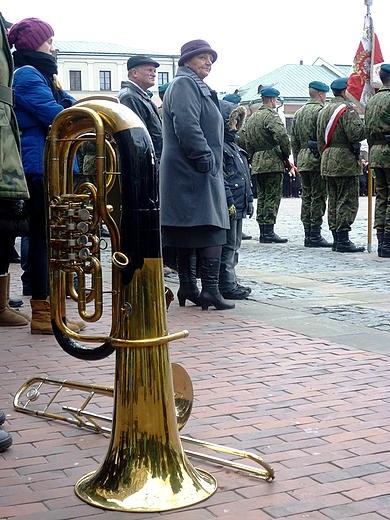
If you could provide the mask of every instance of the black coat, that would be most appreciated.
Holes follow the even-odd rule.
[[[225,141],[223,153],[224,153],[224,164],[225,186],[228,206],[235,205],[237,218],[245,218],[247,214],[248,204],[253,201],[250,172],[245,151],[238,146],[234,141]]]
[[[149,97],[147,93],[142,91],[142,89],[138,87],[130,81],[123,81],[121,85],[121,89],[118,94],[118,97],[121,103],[122,103],[135,112],[145,125],[151,137],[158,162],[160,161],[162,152],[162,126],[157,107]]]

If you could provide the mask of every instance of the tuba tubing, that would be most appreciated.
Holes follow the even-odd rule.
[[[59,302],[58,306],[52,306],[52,326],[57,342],[69,354],[82,360],[100,360],[112,354],[116,346],[129,346],[128,340],[122,341],[119,331],[120,316],[129,312],[128,305],[120,301],[123,287],[129,284],[135,271],[143,266],[144,258],[161,258],[157,173],[154,162],[154,152],[150,137],[140,119],[126,107],[107,97],[80,101],[70,108],[63,111],[55,118],[49,132],[45,149],[45,172],[47,189],[48,248],[51,301]],[[102,299],[102,282],[99,252],[100,241],[95,235],[103,219],[109,231],[112,250],[112,304],[113,314],[110,334],[101,336],[74,333],[66,325],[66,293],[64,280],[69,273],[76,273],[80,286],[77,296],[73,288],[68,290],[73,299],[77,297],[80,316],[87,322],[97,320],[101,317]],[[73,193],[73,163],[78,146],[86,139],[90,140],[95,135],[96,147],[96,187],[85,182],[77,193]],[[107,191],[112,188],[112,180],[115,176],[120,184],[120,201],[121,213],[119,221],[115,221],[108,210]],[[95,313],[88,314],[84,305],[92,300],[91,296],[86,297],[84,273],[92,272],[96,285],[90,289],[95,298]],[[86,212],[89,204],[92,204],[93,211],[87,223],[90,229],[87,234],[78,231],[80,219],[75,213],[74,207]],[[155,339],[154,343],[170,341],[188,336],[187,330],[177,334]],[[122,171],[117,172],[112,143],[107,142],[107,134],[114,143]],[[77,247],[77,241],[82,238],[93,245],[88,248]],[[103,342],[100,346],[90,348],[79,342],[90,343]],[[115,171],[106,171],[107,154]],[[79,257],[82,251],[88,249],[88,256],[85,263]],[[132,346],[142,346],[142,343],[133,342]]]
[[[188,459],[181,444],[176,415],[169,342],[187,336],[187,330],[168,335],[167,327],[160,226],[158,178],[152,142],[141,120],[125,106],[104,99],[81,102],[59,114],[53,122],[47,142],[45,156],[47,191],[50,292],[53,327],[57,339],[64,350],[81,359],[100,359],[115,350],[116,359],[113,398],[113,416],[110,440],[106,456],[97,470],[81,478],[75,485],[75,492],[80,499],[94,506],[115,511],[166,511],[195,504],[211,496],[217,489],[216,479],[204,470],[194,468]],[[112,317],[110,335],[93,336],[73,333],[66,325],[66,281],[71,273],[78,273],[78,280],[84,281],[84,274],[91,274],[95,286],[90,289],[98,300],[102,294],[102,277],[98,274],[100,262],[97,235],[102,219],[109,230],[112,250],[111,279]],[[78,140],[91,133],[96,135],[96,191],[85,184],[75,194],[73,188],[73,166]],[[106,171],[105,142],[108,134],[112,140],[118,157],[119,200],[112,216],[109,211],[106,177],[114,173]],[[98,321],[101,302],[97,300],[94,313],[85,313],[87,287],[83,285],[78,291],[82,316],[88,321]],[[98,348],[87,348],[80,345],[80,341],[87,343],[104,342]]]

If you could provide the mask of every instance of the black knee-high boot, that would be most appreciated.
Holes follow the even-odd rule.
[[[200,293],[197,285],[196,270],[196,265],[197,259],[196,255],[179,255],[177,259],[178,272],[180,285],[177,295],[180,307],[185,306],[186,299],[199,306],[201,305],[199,297]]]
[[[209,305],[215,306],[219,310],[232,309],[236,306],[223,298],[219,291],[219,278],[220,264],[221,262],[219,258],[215,259],[201,257],[201,274],[202,290],[200,294],[200,299],[202,310],[207,310]]]

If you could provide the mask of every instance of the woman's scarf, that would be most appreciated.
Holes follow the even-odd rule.
[[[58,103],[61,97],[60,92],[54,87],[54,79],[53,75],[58,73],[58,69],[55,56],[49,54],[37,51],[24,50],[14,51],[13,56],[15,67],[21,67],[27,65],[34,67],[43,75],[52,91],[53,95]]]

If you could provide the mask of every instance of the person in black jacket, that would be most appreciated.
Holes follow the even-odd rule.
[[[146,126],[152,140],[158,165],[160,161],[162,152],[162,126],[157,107],[148,94],[148,89],[155,84],[156,70],[161,64],[146,56],[134,56],[129,58],[127,63],[128,75],[128,81],[123,81],[118,96],[119,101],[137,114]]]
[[[222,99],[219,104],[225,124],[224,129],[223,166],[228,209],[230,218],[230,228],[227,232],[227,242],[222,248],[221,262],[219,280],[219,288],[222,295],[225,299],[241,300],[249,296],[251,289],[238,284],[235,270],[238,260],[242,237],[243,220],[247,215],[251,218],[253,214],[253,197],[250,172],[246,152],[236,144],[238,133],[244,124],[246,115],[246,108]]]

